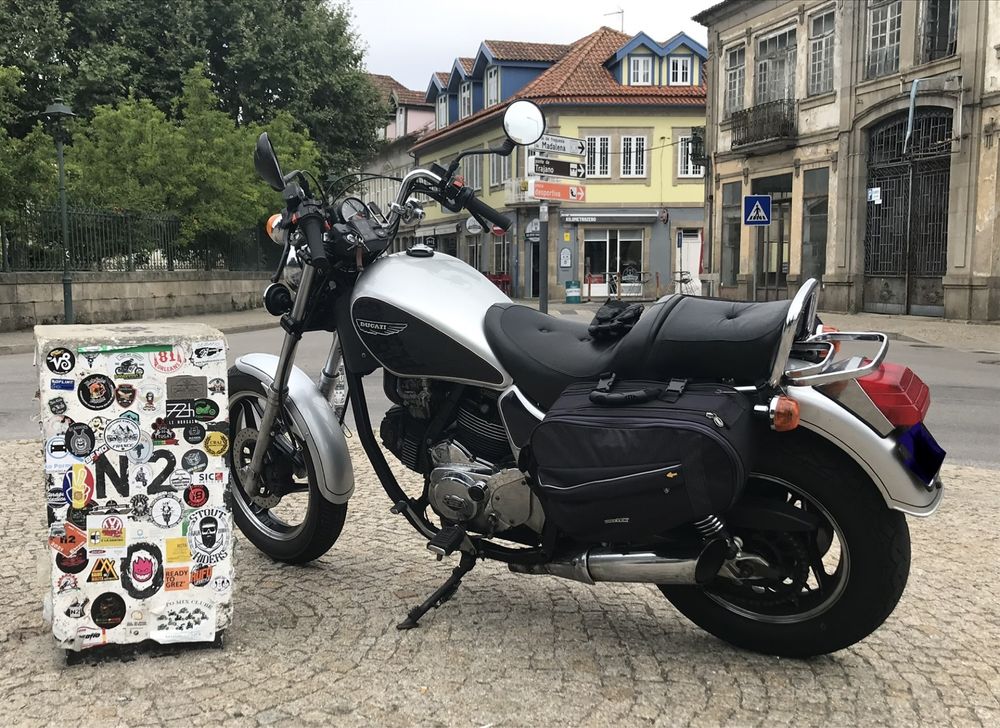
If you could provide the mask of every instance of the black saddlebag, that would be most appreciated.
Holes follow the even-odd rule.
[[[666,530],[710,515],[724,513],[741,494],[750,468],[752,409],[746,397],[729,386],[714,384],[688,384],[679,380],[665,382],[627,381],[608,386],[607,378],[600,383],[579,383],[568,386],[531,435],[529,454],[533,485],[543,503],[546,517],[564,533],[581,540],[620,543],[640,543]]]

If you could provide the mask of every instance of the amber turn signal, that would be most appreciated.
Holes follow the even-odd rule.
[[[786,396],[782,395],[773,398],[770,403],[771,428],[776,431],[780,432],[784,432],[792,430],[798,427],[800,419],[800,413],[798,401]]]
[[[278,226],[281,220],[281,214],[274,214],[268,218],[265,224],[265,231],[269,238],[276,243],[284,245],[283,232]]]

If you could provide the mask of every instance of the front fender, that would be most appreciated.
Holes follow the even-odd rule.
[[[874,481],[889,508],[918,516],[927,516],[935,511],[941,500],[943,488],[938,478],[930,487],[912,474],[903,464],[896,450],[897,442],[894,435],[881,437],[852,413],[820,392],[809,386],[791,386],[786,388],[786,393],[800,404],[800,425],[819,434],[851,457]]]
[[[353,468],[345,437],[332,407],[320,393],[315,383],[300,368],[292,366],[288,381],[288,391],[284,402],[297,431],[306,441],[311,453],[319,490],[325,499],[333,503],[342,504],[347,502],[354,490]],[[234,364],[238,370],[257,379],[268,386],[273,382],[279,358],[271,354],[253,353],[238,358]]]

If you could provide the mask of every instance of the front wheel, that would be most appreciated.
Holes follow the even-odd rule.
[[[805,657],[829,653],[851,645],[869,635],[888,618],[905,589],[910,563],[910,539],[904,515],[888,509],[873,483],[850,458],[808,432],[772,436],[747,484],[746,495],[800,508],[815,517],[819,529],[808,534],[733,529],[744,551],[761,555],[782,575],[769,583],[739,583],[719,577],[706,587],[660,586],[661,591],[682,614],[708,632],[739,647],[778,656]]]
[[[346,518],[347,504],[332,504],[320,494],[313,464],[315,457],[302,434],[297,431],[287,413],[283,412],[275,423],[272,441],[264,460],[262,482],[255,487],[249,486],[248,469],[256,444],[258,428],[266,402],[266,390],[260,381],[234,368],[230,370],[230,462],[234,520],[241,531],[257,548],[275,560],[296,564],[307,563],[325,554],[338,539]]]

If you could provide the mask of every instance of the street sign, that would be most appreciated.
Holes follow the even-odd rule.
[[[771,224],[771,195],[747,195],[743,197],[743,224],[749,226],[766,226]]]
[[[483,230],[482,225],[478,222],[474,216],[470,216],[467,220],[465,224],[466,229],[468,233],[475,235],[480,234]]]
[[[533,169],[533,174],[581,179],[586,178],[586,167],[584,163],[544,157],[536,155],[528,158],[532,161]]]
[[[582,139],[553,135],[544,135],[531,147],[537,151],[548,152],[583,157],[586,155],[586,142]]]
[[[586,187],[582,185],[577,185],[536,180],[531,180],[529,192],[530,196],[540,200],[550,200],[572,202],[584,202],[586,198]]]

